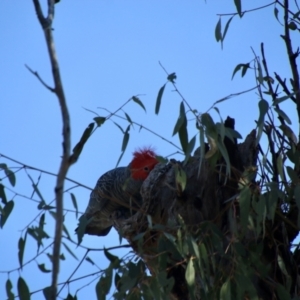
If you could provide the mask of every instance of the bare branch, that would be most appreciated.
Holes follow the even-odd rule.
[[[56,218],[55,233],[53,251],[53,261],[51,291],[51,299],[55,300],[57,292],[57,283],[60,259],[59,260],[63,223],[63,198],[64,182],[69,168],[71,164],[70,159],[69,161],[71,145],[70,136],[70,119],[67,105],[62,84],[59,67],[54,44],[54,40],[52,34],[52,23],[54,15],[54,0],[48,0],[48,16],[45,18],[42,13],[39,0],[33,0],[33,1],[38,18],[44,32],[50,60],[51,64],[54,83],[54,92],[58,99],[60,106],[62,116],[63,128],[62,132],[63,136],[63,145],[62,158],[57,177],[55,189],[56,205]]]

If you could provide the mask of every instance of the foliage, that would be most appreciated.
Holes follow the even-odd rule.
[[[5,163],[0,163],[0,169],[4,176],[0,185],[0,196],[1,230],[8,230],[10,216],[14,211],[16,201],[7,199],[6,193],[16,185],[18,171],[23,170],[30,180],[36,200],[38,215],[22,231],[18,243],[19,268],[6,271],[8,278],[5,284],[7,299],[30,299],[31,295],[40,292],[47,299],[55,299],[64,287],[72,283],[74,274],[83,262],[97,265],[87,256],[90,251],[103,251],[109,263],[107,268],[86,275],[93,278],[90,282],[97,280],[95,287],[96,299],[106,299],[114,285],[114,299],[193,299],[299,299],[300,293],[298,264],[300,259],[299,245],[292,244],[299,231],[300,221],[300,187],[299,183],[300,161],[299,135],[294,134],[291,119],[281,106],[283,102],[294,102],[300,122],[300,92],[299,72],[296,62],[300,50],[295,50],[290,34],[300,31],[300,10],[289,5],[288,1],[275,1],[267,5],[243,12],[242,0],[235,0],[236,13],[220,15],[215,30],[215,38],[223,47],[234,17],[241,18],[245,15],[270,6],[274,6],[274,17],[283,27],[283,42],[286,47],[291,74],[290,85],[277,73],[272,78],[262,42],[260,49],[261,59],[253,50],[253,59],[240,63],[233,69],[232,80],[240,73],[242,78],[252,71],[255,79],[255,89],[259,96],[254,155],[247,163],[243,162],[243,171],[239,169],[229,147],[237,147],[237,140],[242,138],[238,131],[223,120],[217,104],[245,92],[230,95],[215,102],[207,112],[199,113],[183,96],[176,85],[177,75],[166,71],[167,79],[158,91],[155,106],[155,114],[159,114],[167,86],[171,85],[180,98],[178,119],[174,123],[173,136],[178,135],[180,147],[135,121],[127,112],[121,113],[128,103],[133,102],[146,112],[146,108],[138,95],[131,97],[117,110],[107,116],[97,115],[84,131],[79,141],[67,156],[67,167],[76,162],[94,132],[105,126],[108,120],[112,121],[122,133],[121,152],[117,166],[125,152],[130,139],[130,129],[135,126],[148,130],[171,144],[185,156],[182,162],[174,162],[175,188],[179,202],[189,183],[189,178],[186,170],[197,155],[198,176],[204,166],[213,171],[220,185],[223,189],[232,188],[228,195],[224,193],[215,219],[203,219],[193,230],[179,213],[174,220],[164,224],[156,223],[152,215],[147,215],[147,226],[132,238],[125,236],[135,251],[121,258],[111,253],[114,249],[130,247],[125,245],[110,248],[88,249],[67,281],[62,283],[53,298],[53,284],[38,291],[31,291],[22,272],[25,266],[35,261],[44,253],[49,259],[48,263],[36,263],[41,273],[58,273],[59,261],[67,259],[62,251],[47,252],[58,242],[69,255],[78,260],[77,255],[69,248],[72,243],[84,248],[81,244],[84,232],[79,224],[78,241],[74,240],[60,218],[56,203],[45,199],[39,187],[40,176],[36,182],[31,176],[29,170],[56,176],[23,164],[1,154],[1,158],[18,164],[18,168],[14,170]],[[60,222],[63,239],[53,238],[44,228],[48,219],[56,225]],[[37,253],[24,263],[24,255],[29,238],[36,242]],[[63,211],[74,213],[77,219],[79,214],[76,196],[70,189],[63,192],[70,193],[73,209]],[[189,137],[187,114],[191,114],[197,129],[197,135]],[[220,115],[220,121],[216,122],[209,113],[213,109]],[[19,274],[17,282],[13,282],[8,276],[16,270]],[[128,123],[125,129],[115,120],[119,117]],[[67,178],[65,173],[62,180],[73,182],[76,186],[85,186]],[[68,293],[65,299],[79,299],[77,295]],[[267,147],[262,147],[262,139],[267,139]],[[151,249],[146,238],[154,240]],[[227,22],[223,31],[221,25],[225,18]],[[37,73],[32,73],[45,85]],[[193,155],[197,143],[200,146]],[[13,293],[15,284],[17,296]],[[56,90],[45,86],[52,91]]]

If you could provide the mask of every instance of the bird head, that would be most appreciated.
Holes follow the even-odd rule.
[[[130,164],[131,177],[134,179],[139,180],[145,180],[149,174],[155,166],[155,165],[160,162],[156,159],[156,154],[152,148],[151,147],[147,147],[145,148],[139,149],[133,153],[133,158]]]

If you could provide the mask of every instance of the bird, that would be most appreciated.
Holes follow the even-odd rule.
[[[85,212],[79,219],[79,228],[82,221],[85,225],[84,233],[91,235],[106,236],[111,230],[113,223],[111,216],[115,213],[120,214],[126,219],[136,212],[142,203],[142,198],[140,193],[140,189],[144,181],[148,176],[149,174],[158,163],[157,156],[153,148],[149,147],[144,147],[133,152],[133,158],[127,167],[118,167],[103,174],[98,180],[95,187],[91,192],[89,202]]]

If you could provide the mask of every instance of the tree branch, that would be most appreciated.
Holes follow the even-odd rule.
[[[60,106],[62,116],[63,128],[62,132],[63,136],[63,145],[62,158],[57,177],[55,189],[56,205],[56,218],[55,233],[53,251],[53,261],[51,291],[51,299],[55,300],[57,293],[57,281],[58,277],[60,260],[59,260],[63,223],[63,196],[64,182],[69,168],[71,164],[69,160],[70,156],[71,141],[70,140],[70,119],[67,105],[62,84],[59,67],[54,44],[54,40],[52,34],[52,23],[54,16],[54,0],[48,0],[48,13],[47,17],[44,17],[40,6],[39,0],[33,0],[38,19],[44,32],[47,46],[52,69],[52,73],[54,82],[54,89],[53,91],[57,96]]]
[[[300,90],[299,73],[297,68],[297,64],[296,60],[299,54],[299,50],[298,49],[295,53],[293,52],[292,43],[290,38],[289,19],[289,0],[284,0],[284,34],[283,39],[284,39],[288,55],[288,57],[291,69],[293,76],[293,87],[292,87],[295,93],[296,103],[298,115],[298,122],[300,122]],[[300,132],[299,134],[299,140],[300,138]]]

